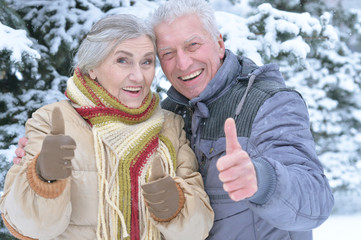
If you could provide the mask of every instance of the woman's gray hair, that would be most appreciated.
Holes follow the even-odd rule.
[[[204,0],[169,0],[163,4],[157,9],[155,11],[151,18],[151,22],[153,29],[158,25],[163,22],[171,23],[173,21],[177,18],[190,14],[196,14],[199,18],[202,23],[204,28],[209,32],[216,42],[220,33],[217,27],[217,24],[215,20],[215,16],[213,8]]]
[[[131,14],[118,14],[116,15],[108,16],[95,23],[90,31],[80,45],[78,51],[77,57],[78,61],[76,65],[84,74],[88,74],[90,70],[100,65],[107,56],[123,41],[144,36],[148,36],[153,43],[155,49],[155,36],[150,26],[141,19]]]

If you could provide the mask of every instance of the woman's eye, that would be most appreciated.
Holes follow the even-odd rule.
[[[148,65],[152,65],[153,61],[153,59],[146,59],[143,63],[143,64]]]
[[[119,63],[126,63],[127,61],[127,59],[125,58],[118,58],[117,61]]]

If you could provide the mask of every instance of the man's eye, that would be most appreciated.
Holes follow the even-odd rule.
[[[172,53],[174,52],[164,52],[166,53],[162,53],[162,55],[161,55],[163,60],[168,60],[172,58],[174,54]]]
[[[197,42],[193,42],[188,45],[188,50],[190,51],[194,51],[198,49],[201,45]]]

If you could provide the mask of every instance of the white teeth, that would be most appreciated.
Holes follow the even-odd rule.
[[[127,87],[123,88],[123,90],[128,91],[136,92],[141,90],[141,88],[139,87]]]
[[[202,73],[202,70],[198,70],[200,71],[197,71],[187,76],[184,76],[180,78],[185,81],[196,77]]]

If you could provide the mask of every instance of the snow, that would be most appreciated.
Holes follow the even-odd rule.
[[[15,157],[15,149],[18,147],[14,145],[12,145],[8,148],[10,149],[0,149],[0,155],[3,155],[8,162],[12,162],[13,157]]]
[[[266,54],[270,57],[277,56],[280,52],[293,54],[296,58],[305,59],[310,50],[310,46],[304,39],[299,36],[299,32],[310,36],[320,33],[322,28],[320,21],[312,16],[308,13],[294,13],[278,10],[274,8],[268,3],[261,4],[258,8],[259,13],[249,18],[244,17],[250,8],[245,5],[248,1],[242,1],[234,6],[227,1],[214,0],[210,2],[217,11],[216,17],[221,33],[227,37],[226,47],[235,52],[240,52],[254,60],[259,65],[263,64],[263,58],[260,54],[261,50],[265,49]],[[71,43],[72,47],[76,48],[78,41],[74,41],[80,33],[88,31],[93,23],[106,15],[118,13],[127,13],[134,14],[140,17],[147,17],[158,5],[158,3],[142,0],[138,0],[133,7],[128,6],[128,1],[124,1],[125,7],[116,7],[110,10],[106,13],[101,12],[97,5],[105,4],[95,1],[83,1],[82,4],[90,10],[84,11],[73,7],[75,1],[52,1],[39,10],[29,11],[24,18],[26,20],[32,19],[34,26],[46,31],[52,22],[56,22],[56,26],[52,26],[45,37],[45,41],[49,42],[50,49],[50,53],[55,54],[59,49],[60,44],[64,41]],[[9,48],[12,52],[12,59],[15,61],[20,61],[21,53],[27,53],[37,58],[41,57],[38,52],[30,48],[31,42],[26,36],[25,30],[14,30],[0,23],[0,35],[7,33],[7,38],[0,38],[0,49]],[[253,33],[249,31],[249,26],[258,23],[264,17],[266,17],[266,35],[262,38],[258,37]],[[321,18],[327,29],[324,33],[331,39],[337,38],[337,34],[330,25],[327,25],[329,21],[330,16],[326,14]],[[281,33],[288,33],[294,37],[287,40],[282,43],[276,36]],[[45,23],[41,21],[48,12],[56,12]],[[27,6],[34,3],[22,0],[15,3],[18,6],[22,5]],[[69,29],[65,30],[70,21],[73,25]],[[109,4],[116,4],[108,1]]]
[[[27,54],[34,58],[40,58],[40,54],[36,51],[30,47],[32,45],[32,41],[27,38],[27,34],[25,30],[16,30],[4,25],[0,22],[0,50],[6,49],[7,50],[11,52],[10,59],[14,62],[21,62],[22,58],[22,54]]]
[[[344,215],[333,215],[324,223],[313,231],[314,240],[354,240],[361,240],[361,212],[356,214]]]
[[[300,36],[299,36],[294,39],[288,40],[282,43],[281,46],[281,51],[286,52],[293,52],[297,58],[304,59],[306,58],[308,53],[310,52],[310,48],[309,45],[304,42]],[[300,46],[296,49],[294,49],[294,46]]]

